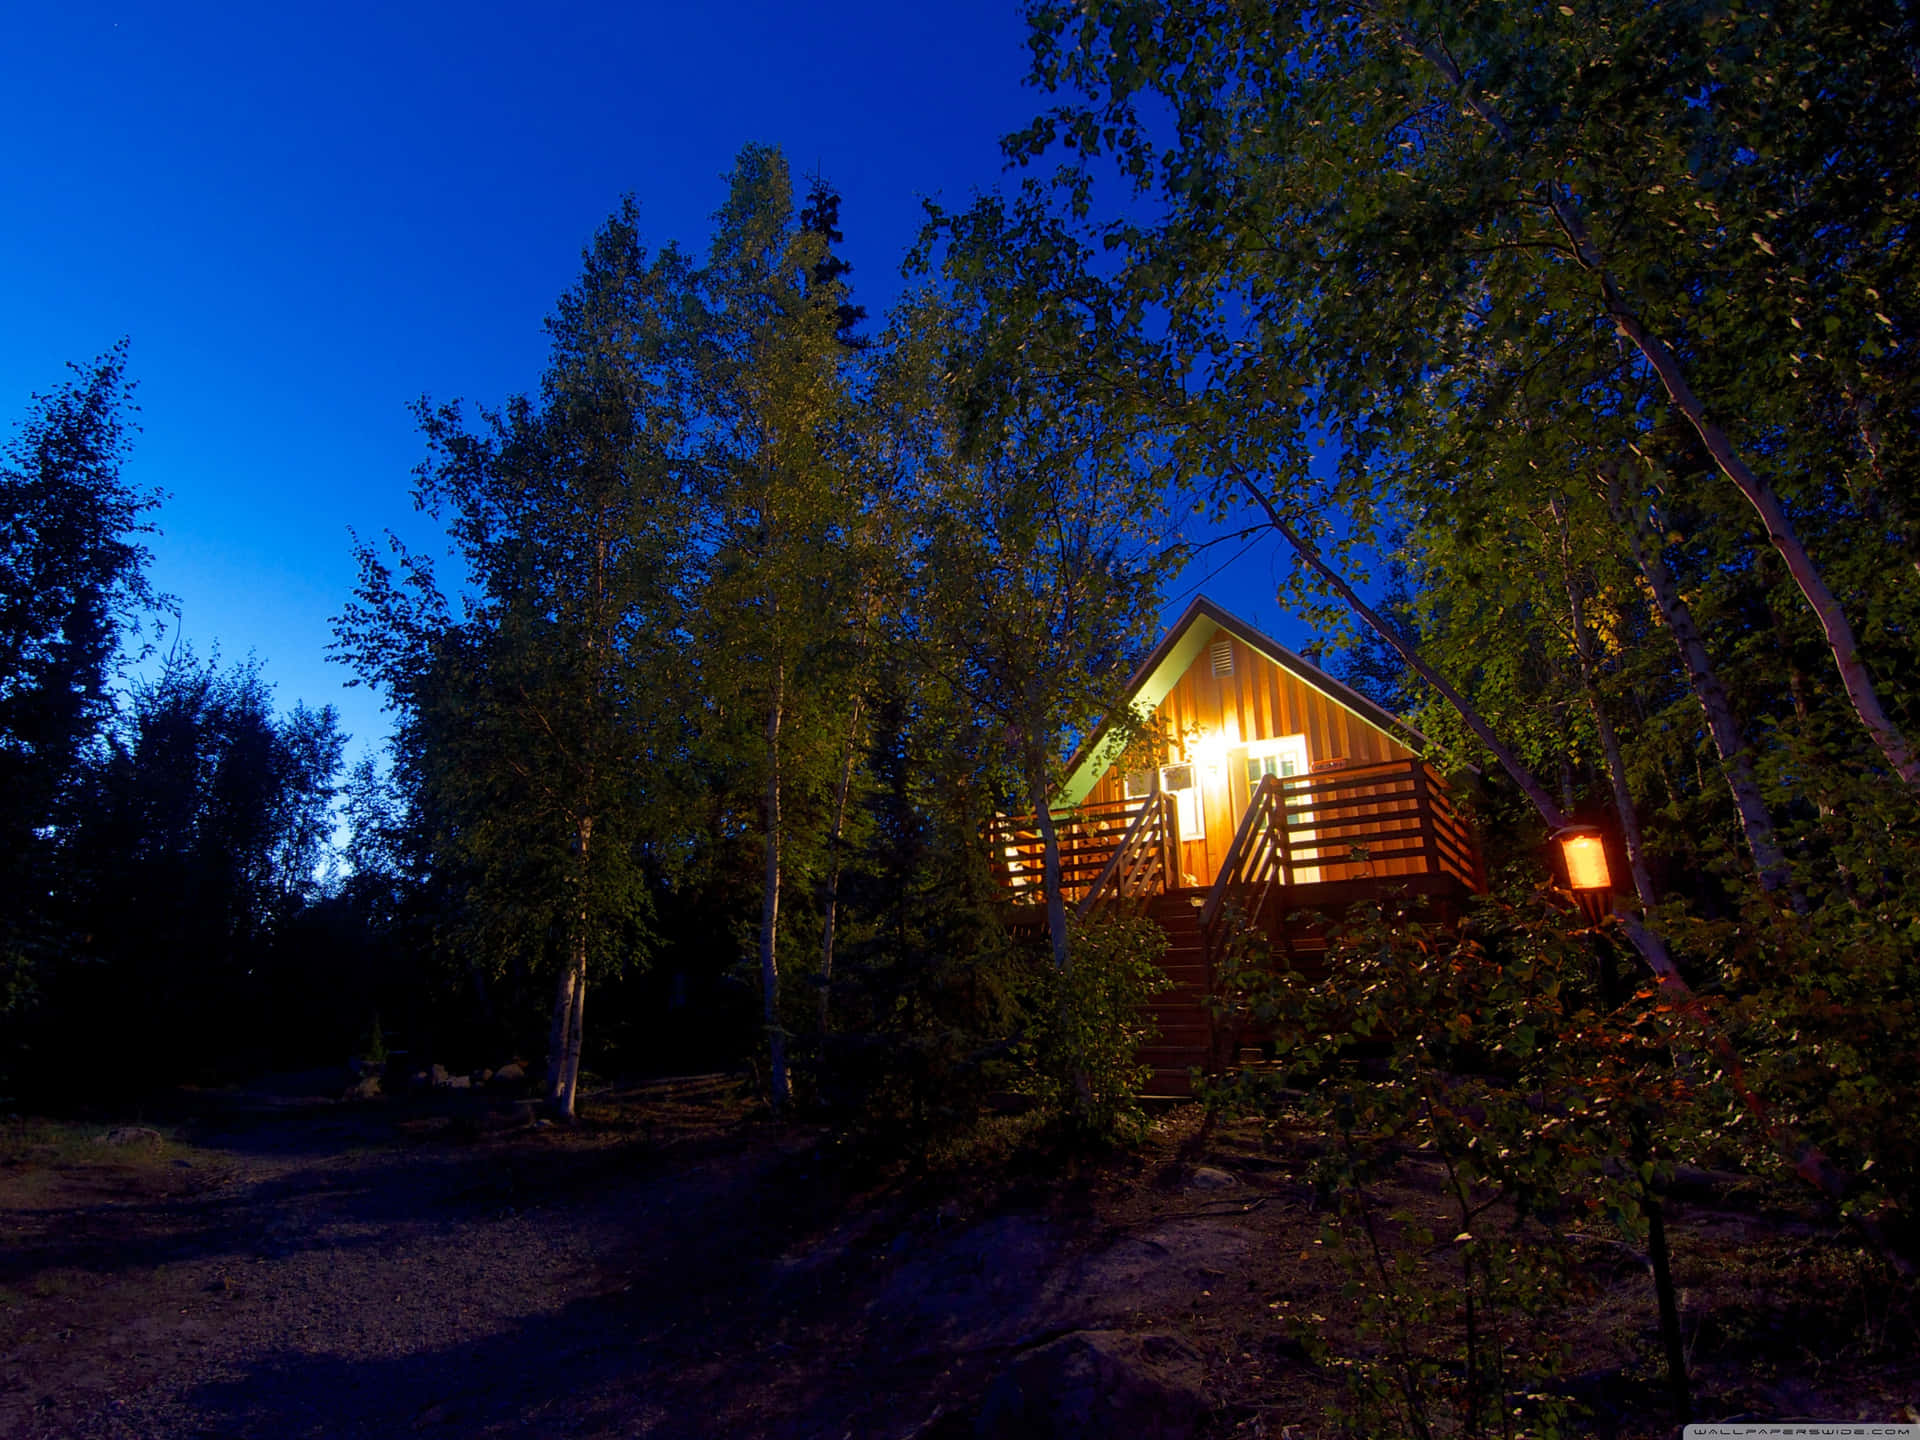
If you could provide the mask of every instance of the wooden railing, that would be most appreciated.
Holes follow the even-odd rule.
[[[1438,774],[1418,758],[1300,776],[1265,776],[1254,793],[1201,912],[1201,930],[1210,970],[1227,938],[1226,918],[1231,905],[1244,925],[1272,929],[1272,910],[1294,886],[1347,881],[1449,876],[1473,892],[1486,889],[1478,853]]]
[[[1140,803],[1139,813],[1122,838],[1109,861],[1079,902],[1079,912],[1085,917],[1103,909],[1129,909],[1149,897],[1165,892],[1169,878],[1178,874],[1178,841],[1177,814],[1172,797],[1159,791],[1158,787]]]
[[[1214,964],[1227,938],[1229,904],[1237,910],[1240,924],[1258,925],[1273,901],[1275,888],[1290,882],[1291,861],[1281,776],[1265,775],[1254,791],[1201,911],[1200,926],[1209,993],[1213,990]]]
[[[1478,852],[1438,773],[1418,758],[1280,779],[1285,808],[1288,852],[1294,883],[1302,883],[1301,871],[1318,871],[1318,881],[1448,875],[1475,892],[1485,888]]]
[[[1088,896],[1117,859],[1128,836],[1148,812],[1159,807],[1161,796],[1154,796],[1050,812],[1058,843],[1063,899],[1070,905],[1078,905]],[[1036,816],[1013,817],[997,816],[989,823],[987,835],[992,864],[1004,888],[1017,901],[1041,902],[1044,897],[1044,842]]]

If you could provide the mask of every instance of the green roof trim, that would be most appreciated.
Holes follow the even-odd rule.
[[[1204,621],[1228,633],[1282,669],[1317,690],[1358,719],[1415,750],[1429,743],[1424,735],[1371,700],[1203,596],[1197,597],[1133,674],[1122,692],[1122,705],[1145,714],[1156,709],[1187,671],[1213,634]],[[1125,747],[1109,722],[1103,722],[1075,756],[1064,783],[1055,794],[1054,809],[1078,806],[1117,760]]]

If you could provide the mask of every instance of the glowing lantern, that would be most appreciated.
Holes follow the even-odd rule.
[[[1598,924],[1610,908],[1612,883],[1602,834],[1597,826],[1567,826],[1553,837],[1560,848],[1570,889],[1591,923]]]

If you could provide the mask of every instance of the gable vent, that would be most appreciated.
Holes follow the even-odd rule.
[[[1216,676],[1231,675],[1234,671],[1232,643],[1226,639],[1212,642],[1210,649],[1211,673]]]

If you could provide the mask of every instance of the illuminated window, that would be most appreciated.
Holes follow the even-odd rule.
[[[1304,773],[1301,757],[1296,752],[1289,751],[1259,755],[1250,755],[1246,760],[1246,777],[1249,793],[1256,789],[1265,776],[1272,775],[1284,778]]]
[[[1205,839],[1204,811],[1196,781],[1196,767],[1189,762],[1165,767],[1159,772],[1161,789],[1174,797],[1181,840]],[[1125,796],[1130,799],[1142,797],[1152,793],[1154,771],[1128,772],[1124,782]]]

